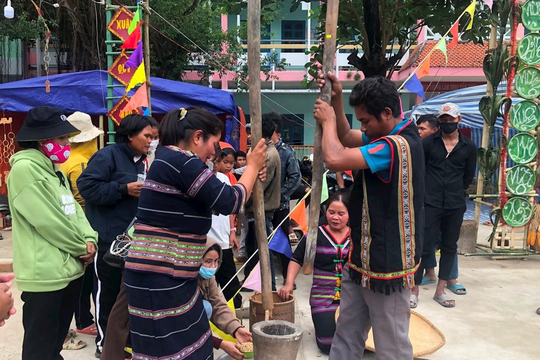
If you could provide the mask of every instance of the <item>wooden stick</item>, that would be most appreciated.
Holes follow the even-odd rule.
[[[148,106],[149,113],[151,114],[151,91],[152,83],[150,80],[150,50],[149,29],[150,25],[149,24],[149,17],[150,13],[149,0],[145,0],[142,4],[144,12],[144,24],[145,22],[144,31],[144,59],[145,63],[146,83]]]
[[[252,140],[252,144],[257,144],[262,137],[262,121],[260,71],[260,18],[261,0],[250,0],[247,7],[248,35],[249,99],[250,109]],[[264,310],[272,310],[274,306],[273,300],[269,252],[267,238],[264,205],[264,193],[262,183],[257,179],[255,186],[253,197],[255,224],[255,231],[259,252],[262,285],[261,286],[262,305]]]
[[[322,129],[320,125],[316,124],[314,140],[313,159],[312,190],[309,211],[307,242],[306,246],[303,273],[307,275],[312,274],[316,248],[316,241],[318,230],[318,225],[320,210],[323,170],[322,137]],[[327,77],[328,72],[334,70],[334,61],[336,49],[337,23],[339,8],[339,0],[328,0],[327,6],[325,36],[322,70],[326,78],[325,84],[320,93],[319,98],[330,104],[332,87],[331,81]]]

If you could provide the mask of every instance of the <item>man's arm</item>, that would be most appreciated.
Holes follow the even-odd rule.
[[[361,170],[369,168],[369,167],[362,153],[358,147],[350,148],[345,148],[338,138],[337,134],[336,117],[333,108],[322,100],[318,99],[315,104],[314,117],[321,125],[323,129],[322,142],[322,148],[327,168],[333,171],[356,170]]]
[[[342,86],[336,76],[330,72],[328,74],[328,78],[332,83],[332,91],[331,104],[335,111],[336,122],[337,126],[337,133],[339,140],[343,146],[352,148],[364,145],[362,134],[361,130],[352,130],[347,119],[344,111]],[[321,73],[318,80],[319,88],[323,86],[325,82],[323,74]]]
[[[467,189],[473,181],[475,174],[477,157],[477,153],[476,149],[474,145],[470,144],[471,150],[468,158],[465,165],[465,171],[463,179],[463,185],[464,189]]]

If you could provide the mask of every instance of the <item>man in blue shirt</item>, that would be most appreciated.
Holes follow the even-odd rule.
[[[355,179],[349,205],[352,244],[348,263],[345,267],[341,284],[340,316],[337,323],[329,360],[345,360],[362,359],[368,332],[372,327],[378,358],[388,360],[413,360],[412,347],[408,337],[410,312],[409,301],[411,290],[414,286],[414,274],[417,269],[423,240],[424,164],[423,150],[416,126],[411,120],[401,118],[401,110],[398,91],[390,80],[380,77],[368,78],[356,84],[351,93],[349,103],[353,108],[357,119],[361,122],[361,130],[352,130],[344,113],[342,88],[337,78],[329,72],[328,77],[332,84],[331,106],[319,99],[315,104],[314,117],[322,127],[322,148],[327,167],[332,171],[360,170]],[[319,86],[324,85],[324,80],[319,78]]]

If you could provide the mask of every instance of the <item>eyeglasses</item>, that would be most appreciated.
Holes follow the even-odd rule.
[[[214,260],[210,259],[206,259],[208,260],[203,260],[203,265],[206,265],[204,266],[209,267],[216,266],[216,267],[221,265],[222,261],[219,259]]]

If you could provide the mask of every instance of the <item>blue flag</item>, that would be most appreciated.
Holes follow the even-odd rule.
[[[147,107],[144,112],[143,115],[146,116],[151,116],[150,112],[149,107]]]
[[[418,78],[416,74],[414,74],[404,85],[405,88],[414,93],[415,93],[423,99],[425,100],[425,95],[423,86]]]
[[[290,258],[292,257],[293,253],[288,238],[285,234],[281,228],[279,228],[269,243],[269,249],[280,253]]]

